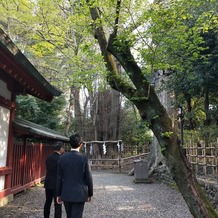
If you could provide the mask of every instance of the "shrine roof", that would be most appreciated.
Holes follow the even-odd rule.
[[[59,140],[66,142],[70,141],[69,140],[69,137],[67,137],[54,130],[48,128],[20,118],[15,118],[15,120],[13,122],[14,131],[16,136],[21,136],[39,138],[43,138]]]
[[[15,88],[16,94],[29,94],[39,98],[46,101],[51,101],[54,96],[60,96],[61,92],[51,85],[38,71],[26,57],[18,48],[1,28],[0,30],[0,69],[1,73],[5,74],[5,77],[10,79],[10,80],[15,82],[16,86]]]

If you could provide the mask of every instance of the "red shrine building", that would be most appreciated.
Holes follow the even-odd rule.
[[[62,93],[52,86],[37,70],[22,53],[5,33],[4,31],[0,29],[0,207],[13,199],[13,195],[41,181],[45,176],[45,161],[46,157],[51,151],[51,144],[56,140],[60,140],[67,142],[68,138],[52,130],[25,120],[15,118],[15,112],[16,106],[15,101],[17,95],[26,95],[28,94],[48,102],[52,101],[54,96],[60,96]]]

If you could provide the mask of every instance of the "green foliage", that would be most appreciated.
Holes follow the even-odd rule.
[[[89,1],[89,4],[98,8],[101,15],[101,20],[94,23],[90,19],[89,10],[87,6],[87,1],[53,1],[49,0],[45,1],[41,0],[37,1],[19,0],[15,2],[9,2],[4,0],[0,3],[1,7],[3,28],[12,36],[16,36],[18,44],[22,47],[29,56],[37,58],[37,64],[41,71],[52,84],[59,87],[64,91],[73,83],[78,86],[83,85],[91,89],[95,80],[106,73],[103,61],[96,46],[96,42],[91,35],[93,32],[93,25],[97,25],[101,23],[107,30],[108,34],[112,33],[114,26],[114,20],[117,16],[116,1],[98,1]],[[208,2],[192,0],[188,2],[186,1],[167,1],[150,4],[146,1],[142,1],[138,0],[133,2],[128,0],[121,3],[118,27],[118,34],[116,42],[119,49],[127,45],[136,51],[135,56],[138,62],[146,69],[146,73],[152,73],[157,69],[163,69],[170,68],[182,72],[190,68],[192,61],[198,59],[201,51],[206,48],[202,47],[203,40],[201,32],[207,32],[212,22],[217,22],[213,15],[215,2],[212,1]],[[20,43],[25,40],[25,47]]]
[[[198,24],[195,19],[192,11],[189,11],[191,7],[193,11],[197,10],[198,12],[200,6],[194,1],[185,2],[183,1],[170,1],[166,2],[152,5],[151,14],[150,12],[151,25],[149,29],[151,36],[153,44],[153,51],[155,51],[155,58],[153,62],[153,66],[157,69],[163,69],[170,68],[176,70],[183,71],[189,69],[192,62],[194,60],[199,56],[199,52],[203,49],[201,45],[202,45],[203,40],[200,34],[199,28],[201,28],[202,23],[198,22]]]
[[[200,128],[199,129],[199,139],[204,141],[211,142],[217,142],[218,136],[218,126],[216,125],[211,125],[209,126],[203,126]]]
[[[208,31],[208,33],[202,35],[205,40],[204,46],[205,48],[201,53],[200,51],[201,58],[196,59],[192,64],[193,66],[191,71],[185,72],[178,72],[173,75],[169,86],[176,91],[177,96],[179,97],[181,102],[187,101],[187,102],[191,100],[194,104],[191,111],[185,113],[185,119],[189,119],[192,118],[195,123],[195,127],[201,126],[207,119],[212,124],[217,124],[217,118],[216,114],[217,110],[217,97],[216,97],[218,89],[218,81],[217,72],[218,68],[217,61],[215,61],[218,54],[217,34],[216,29]]]
[[[30,1],[26,0],[6,1],[4,0],[0,2],[0,11],[2,15],[0,25],[10,36],[12,39],[16,38],[16,44],[44,76],[54,85],[64,92],[67,91],[72,84],[79,87],[84,86],[91,90],[96,79],[104,78],[105,70],[104,65],[98,63],[103,63],[102,58],[97,51],[96,54],[95,40],[90,35],[91,28],[90,19],[82,9],[82,5],[77,1],[54,1],[48,0]]]
[[[171,135],[175,134],[172,132],[165,132],[161,134],[163,136],[161,137],[170,138],[171,136]]]
[[[192,144],[196,144],[200,142],[200,141],[207,142],[215,143],[217,142],[218,134],[218,129],[217,125],[211,125],[209,126],[202,126],[197,130],[184,130],[184,146],[187,147],[192,141]]]
[[[61,116],[60,116],[63,112],[63,108],[64,108],[66,104],[66,99],[62,96],[53,99],[53,101],[49,103],[38,99],[31,96],[18,96],[16,100],[17,106],[16,112],[16,116],[44,126],[55,130],[60,130],[61,126],[64,126],[61,122]]]
[[[120,15],[117,14],[116,1],[89,1],[89,5],[97,8],[101,18],[94,21],[90,19],[90,12],[86,1],[34,0],[18,0],[14,1],[2,0],[0,4],[0,26],[9,34],[12,39],[37,68],[51,83],[65,92],[69,90],[70,86],[85,87],[89,90],[106,88],[106,73],[104,61],[100,53],[96,40],[93,36],[95,26],[103,25],[107,38],[117,27],[116,49],[125,51],[126,47],[132,49],[135,59],[145,75],[145,80],[158,69],[170,69],[174,72],[169,87],[174,90],[179,101],[183,105],[190,99],[196,103],[190,112],[186,109],[184,121],[186,122],[193,118],[196,127],[200,127],[209,115],[213,124],[217,124],[217,109],[207,111],[203,106],[203,96],[209,91],[209,103],[216,109],[217,105],[217,56],[218,52],[217,39],[217,1],[193,0],[188,1],[182,0],[157,1],[151,4],[143,0],[132,1],[128,0],[121,2]],[[24,110],[27,118],[32,120],[31,114],[39,115],[41,110],[32,99]],[[118,77],[135,89],[135,85],[127,72],[122,71]],[[130,99],[138,102],[142,100],[146,100],[147,96],[143,96]],[[118,24],[114,23],[115,18],[119,19]]]
[[[141,121],[141,120],[138,113],[135,111],[131,104],[129,106],[128,103],[124,109],[123,108],[124,113],[123,117],[124,121],[122,123],[121,129],[122,139],[124,143],[124,144],[129,145],[136,146],[143,146],[149,142],[153,141],[152,140],[152,136],[151,133],[148,128],[146,123]]]
[[[16,109],[16,116],[23,118],[27,120],[35,122],[35,120],[39,112],[40,112],[40,108],[37,102],[36,98],[35,98],[32,96],[17,96],[16,103],[17,104]]]
[[[83,84],[91,89],[94,79],[105,73],[103,61],[99,54],[95,41],[91,35],[93,32],[92,26],[101,23],[107,30],[109,35],[113,30],[114,26],[114,20],[117,16],[116,1],[89,1],[89,5],[98,8],[101,15],[101,20],[94,23],[90,19],[89,10],[87,6],[87,1],[53,1],[49,0],[45,1],[41,0],[37,1],[19,0],[12,2],[4,0],[0,2],[3,28],[12,36],[16,36],[18,44],[22,47],[21,41],[25,41],[24,51],[32,56],[36,57],[43,74],[55,85],[65,89],[66,83],[79,85]],[[116,40],[117,47],[121,49],[127,45],[136,51],[136,58],[142,65],[146,66],[147,72],[153,73],[155,69],[164,69],[169,68],[178,70],[182,72],[190,68],[190,64],[195,60],[199,58],[200,52],[206,48],[202,47],[203,39],[201,35],[202,31],[207,32],[213,22],[215,26],[217,21],[213,13],[216,4],[213,0],[209,2],[192,0],[190,1],[167,1],[150,4],[146,1],[127,1],[122,2],[120,10],[119,22],[117,27],[119,33]]]

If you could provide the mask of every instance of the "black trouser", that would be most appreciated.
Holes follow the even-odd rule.
[[[78,203],[72,202],[64,202],[65,209],[67,214],[67,218],[82,218],[83,214],[84,206],[85,202]]]
[[[46,199],[46,201],[44,205],[44,218],[49,218],[51,205],[53,200],[54,202],[54,210],[55,208],[54,218],[61,218],[62,214],[62,206],[61,204],[57,204],[56,199],[56,197],[55,190],[51,189],[45,189]]]

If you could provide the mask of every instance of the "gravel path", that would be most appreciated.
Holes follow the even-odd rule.
[[[179,192],[163,184],[155,183],[150,184],[134,183],[134,177],[122,174],[109,173],[103,172],[97,172],[93,171],[94,187],[94,196],[91,203],[86,203],[84,213],[84,218],[192,218],[187,206]],[[0,208],[0,218],[43,218],[43,206],[45,198],[44,193],[44,189],[41,184],[15,196],[14,200],[5,206]],[[65,211],[63,207],[63,214],[62,218],[66,218]],[[51,213],[53,218],[53,206]]]

